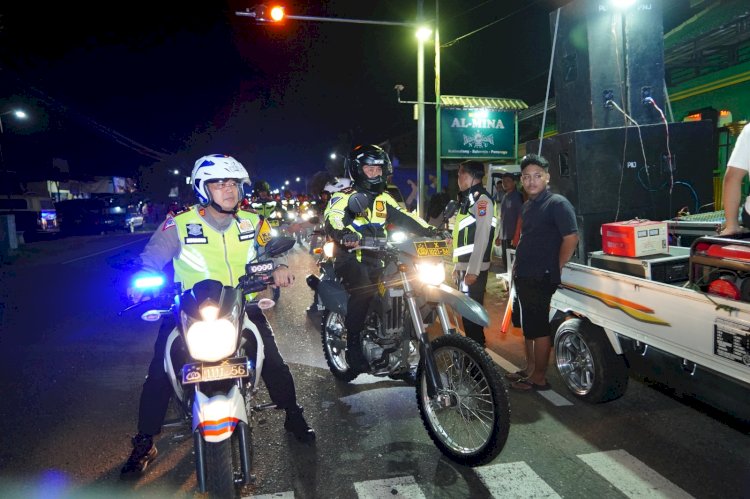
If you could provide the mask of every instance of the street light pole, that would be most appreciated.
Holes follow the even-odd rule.
[[[442,167],[441,156],[442,152],[441,147],[441,127],[440,104],[440,89],[441,85],[440,76],[440,49],[439,26],[439,0],[435,0],[435,33],[434,38],[435,66],[434,70],[435,74],[435,92],[436,126],[436,193],[442,192]]]
[[[424,208],[425,162],[425,96],[424,81],[425,77],[424,72],[424,46],[426,36],[418,36],[418,109],[418,148],[417,171],[417,216],[422,217],[425,212]],[[417,24],[421,25],[423,21],[423,0],[418,0],[417,17]]]

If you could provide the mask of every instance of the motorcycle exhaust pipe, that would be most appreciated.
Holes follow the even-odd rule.
[[[313,290],[317,292],[318,286],[320,282],[320,278],[317,275],[313,274],[309,274],[306,278],[306,282],[309,287]]]

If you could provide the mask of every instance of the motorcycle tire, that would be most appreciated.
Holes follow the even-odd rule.
[[[469,466],[477,466],[489,463],[501,452],[507,440],[510,426],[510,409],[507,388],[497,366],[481,346],[471,339],[458,335],[446,335],[435,338],[431,345],[437,371],[443,385],[443,392],[437,395],[446,397],[449,403],[446,407],[443,403],[429,396],[424,361],[420,362],[417,373],[417,402],[423,424],[434,443],[443,454],[458,464]]]
[[[206,491],[209,498],[240,498],[240,490],[238,486],[240,484],[242,475],[239,457],[240,452],[239,448],[240,442],[239,434],[235,431],[231,437],[220,442],[205,442],[206,462]]]
[[[350,368],[346,358],[346,341],[344,321],[344,317],[338,313],[325,310],[322,317],[321,330],[321,336],[323,349],[325,358],[331,372],[336,379],[346,382],[350,381],[357,377],[357,373]]]

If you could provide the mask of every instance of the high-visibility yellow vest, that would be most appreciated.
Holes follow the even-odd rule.
[[[217,231],[200,216],[200,212],[206,208],[195,205],[188,210],[174,217],[182,251],[173,260],[175,281],[181,282],[183,290],[191,289],[197,282],[206,279],[215,279],[227,286],[237,286],[240,277],[245,274],[245,265],[256,257],[258,246],[266,244],[270,238],[270,226],[257,214],[240,210],[237,214],[239,220],[235,220],[224,233]]]

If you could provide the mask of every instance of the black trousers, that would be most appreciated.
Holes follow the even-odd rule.
[[[172,392],[172,388],[168,377],[164,369],[164,353],[168,337],[175,325],[173,317],[169,316],[163,320],[155,343],[154,353],[142,391],[140,399],[138,427],[138,431],[143,434],[154,435],[160,433],[166,414]],[[281,356],[277,346],[273,332],[262,311],[258,310],[248,315],[252,322],[257,326],[264,344],[265,358],[261,375],[273,403],[280,409],[297,408],[296,394],[294,382],[290,369]]]
[[[463,289],[463,279],[465,272],[460,273],[461,280],[459,284],[459,288],[472,299],[482,305],[485,293],[489,270],[480,271],[475,283],[468,287],[468,291]],[[484,327],[473,322],[463,317],[464,332],[466,336],[474,340],[484,347],[485,344]]]
[[[347,341],[348,351],[353,361],[358,364],[364,361],[360,347],[360,333],[363,327],[370,302],[376,293],[378,280],[383,271],[380,262],[361,262],[352,257],[343,257],[336,260],[334,264],[334,270],[337,276],[342,278],[342,282],[350,296],[347,306],[347,315],[345,319],[345,325],[347,332]]]
[[[507,269],[508,264],[507,259],[507,253],[508,249],[513,249],[515,248],[512,243],[512,239],[501,239],[501,256],[503,264],[503,267]]]

